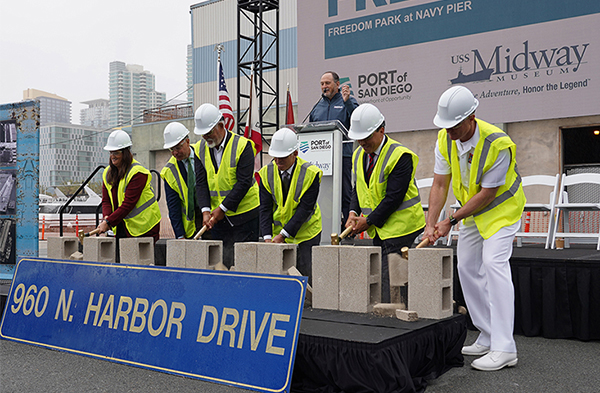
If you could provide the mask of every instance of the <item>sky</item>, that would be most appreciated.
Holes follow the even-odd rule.
[[[23,100],[23,91],[29,88],[41,90],[58,95],[72,102],[72,123],[80,124],[80,109],[89,107],[79,103],[90,100],[109,97],[108,75],[110,62],[115,61],[141,65],[155,75],[156,91],[165,92],[168,101],[186,90],[186,67],[187,45],[191,44],[191,23],[190,6],[202,1],[195,0],[0,0],[0,54],[0,104],[15,102]],[[185,101],[185,93],[176,98]]]

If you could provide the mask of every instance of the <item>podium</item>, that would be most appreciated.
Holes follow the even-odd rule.
[[[321,245],[330,244],[330,233],[340,233],[341,222],[342,174],[343,143],[354,143],[350,141],[342,142],[345,136],[347,140],[347,130],[339,120],[330,120],[287,126],[294,129],[298,135],[299,145],[299,156],[314,165],[320,168],[323,172],[318,200],[322,217],[322,226]]]

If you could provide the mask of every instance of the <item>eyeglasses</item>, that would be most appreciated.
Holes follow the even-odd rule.
[[[110,150],[109,155],[114,156],[118,156],[122,155],[122,151],[120,150],[116,150],[118,151],[111,151]]]
[[[216,126],[214,127],[207,133],[203,135],[201,135],[205,138],[209,138],[213,136],[214,136],[216,128],[218,127]]]
[[[362,142],[366,142],[373,138],[374,134],[379,130],[376,130],[367,137],[359,141]]]
[[[182,149],[185,143],[188,139],[187,138],[175,146],[168,149],[172,152],[175,151],[178,151]]]
[[[453,127],[447,128],[447,131],[453,131],[459,129],[470,117],[471,116],[467,116],[466,118]]]

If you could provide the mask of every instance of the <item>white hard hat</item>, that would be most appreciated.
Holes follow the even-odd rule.
[[[270,156],[278,158],[284,158],[295,152],[298,148],[298,143],[297,136],[294,131],[288,128],[281,128],[273,134],[268,152]]]
[[[187,137],[190,131],[182,124],[178,122],[171,122],[165,127],[164,132],[164,148],[169,149],[175,146]]]
[[[129,136],[125,131],[119,130],[115,130],[111,132],[108,138],[106,146],[105,145],[104,150],[111,151],[115,151],[123,149],[132,146],[132,142]]]
[[[352,113],[350,129],[348,133],[349,138],[356,140],[362,140],[368,137],[379,128],[385,119],[384,117],[377,107],[369,103],[365,103],[357,107]]]
[[[222,116],[221,112],[213,105],[208,103],[204,103],[198,108],[195,113],[195,124],[194,133],[200,135],[204,135],[210,132],[217,124],[221,120]]]
[[[479,101],[475,98],[470,90],[463,86],[453,86],[445,91],[441,96],[438,103],[438,109],[433,121],[436,126],[443,128],[451,128],[457,125],[475,111],[479,104]]]

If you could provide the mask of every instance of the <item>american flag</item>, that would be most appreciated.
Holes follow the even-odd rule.
[[[222,66],[220,59],[218,61],[219,85],[219,89],[218,93],[219,99],[219,108],[224,118],[225,124],[225,128],[230,131],[234,128],[235,122],[233,114],[232,109],[230,98],[227,90]]]

